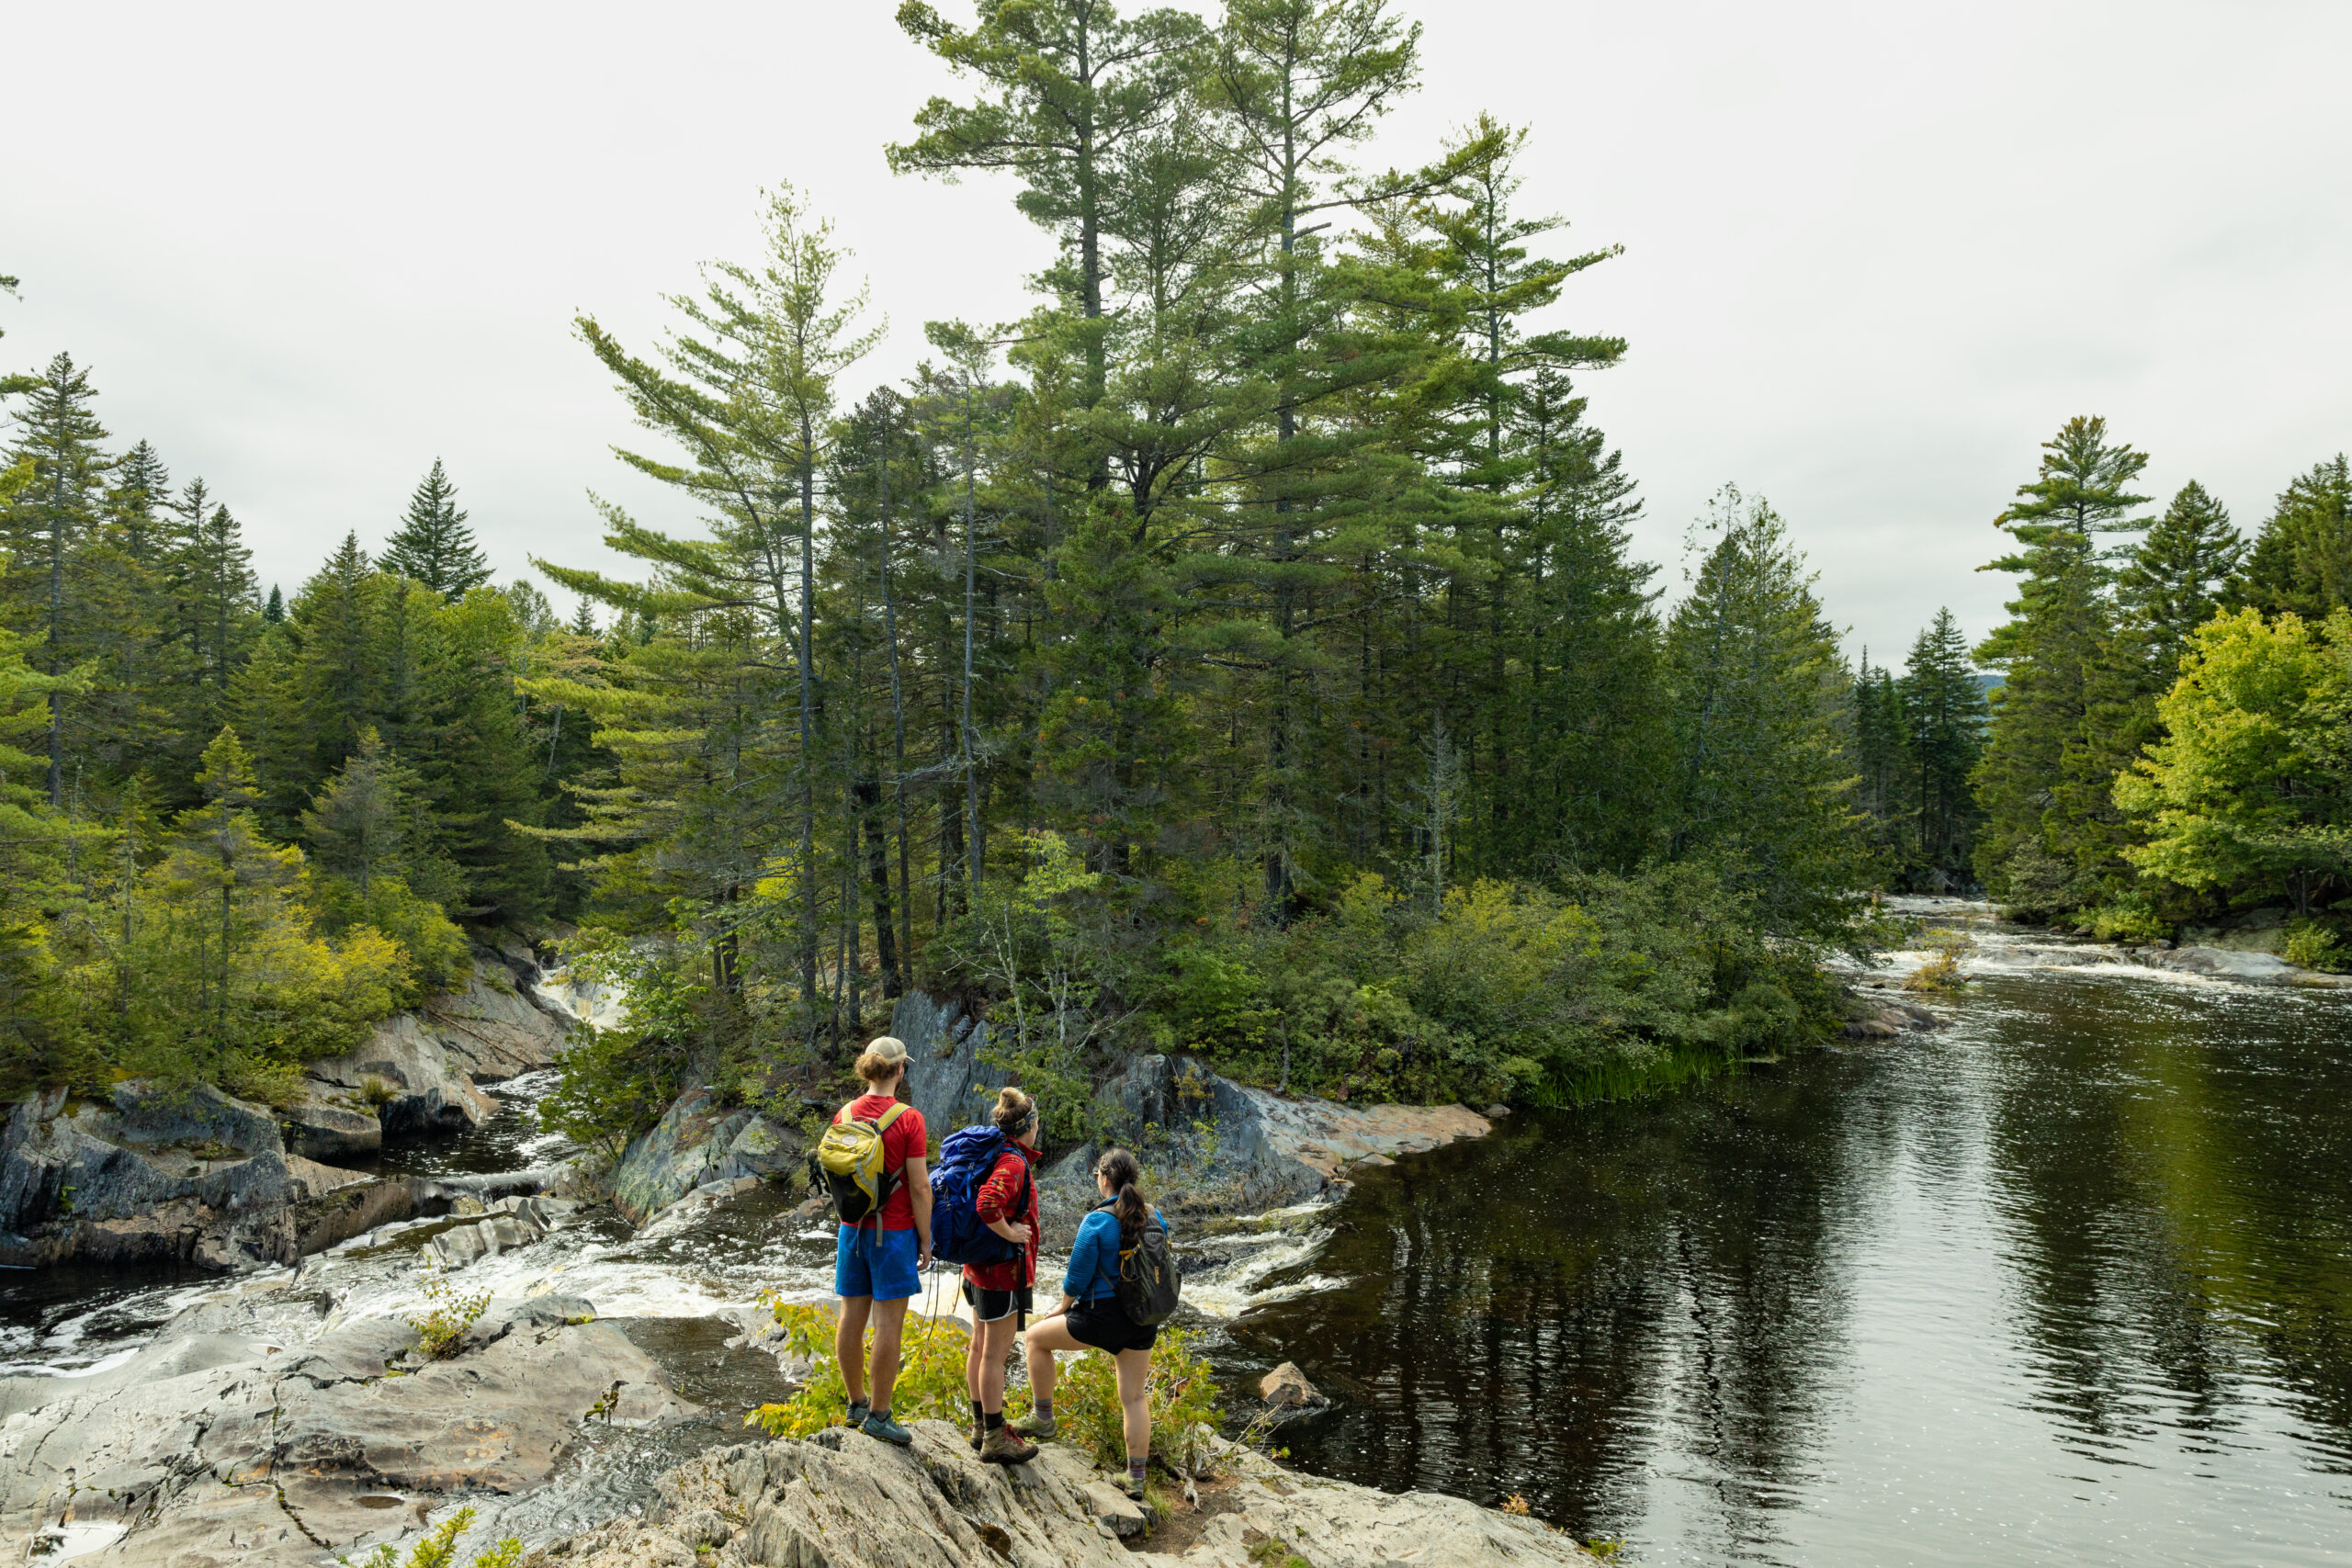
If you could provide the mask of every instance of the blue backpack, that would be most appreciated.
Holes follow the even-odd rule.
[[[930,1178],[933,1190],[932,1249],[935,1259],[951,1264],[987,1265],[1021,1257],[1025,1249],[996,1234],[978,1215],[978,1193],[1010,1143],[1003,1133],[990,1125],[974,1125],[952,1134],[942,1143],[938,1166]],[[1026,1216],[1030,1183],[1025,1176],[1014,1215]]]

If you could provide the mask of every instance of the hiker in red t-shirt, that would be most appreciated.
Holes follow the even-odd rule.
[[[1008,1358],[1031,1309],[1038,1253],[1039,1209],[1034,1174],[1039,1123],[1037,1101],[1015,1087],[1002,1089],[990,1119],[1008,1142],[975,1196],[978,1217],[996,1235],[1023,1247],[1019,1255],[997,1263],[964,1265],[963,1294],[973,1309],[974,1329],[967,1350],[967,1379],[975,1421],[972,1442],[985,1462],[1011,1465],[1034,1461],[1038,1450],[1005,1423],[1002,1414]]]
[[[892,1419],[891,1404],[908,1304],[921,1291],[920,1274],[930,1263],[933,1194],[927,1172],[927,1133],[922,1112],[906,1105],[881,1132],[888,1197],[874,1217],[838,1228],[835,1286],[842,1302],[834,1348],[849,1399],[848,1423],[873,1437],[904,1447],[911,1443],[911,1432]],[[906,1072],[907,1054],[903,1042],[885,1035],[871,1042],[855,1066],[868,1091],[842,1108],[833,1120],[876,1122],[894,1106]],[[875,1329],[869,1399],[864,1342],[870,1317]]]

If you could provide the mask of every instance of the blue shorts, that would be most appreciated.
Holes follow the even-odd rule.
[[[921,1294],[917,1234],[913,1229],[876,1231],[842,1225],[838,1233],[834,1289],[842,1297],[868,1297],[887,1301],[909,1298]]]

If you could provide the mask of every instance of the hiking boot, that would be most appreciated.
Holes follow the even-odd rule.
[[[1056,1418],[1051,1416],[1040,1417],[1034,1411],[1028,1415],[1007,1423],[1009,1428],[1023,1437],[1036,1442],[1051,1440],[1057,1436],[1057,1425]]]
[[[912,1433],[891,1416],[878,1413],[869,1413],[860,1426],[860,1430],[868,1436],[899,1447],[911,1446]]]
[[[1133,1501],[1140,1504],[1146,1501],[1146,1483],[1123,1472],[1116,1479],[1115,1483],[1123,1493]]]
[[[871,1411],[870,1402],[857,1401],[850,1404],[847,1410],[846,1425],[852,1427],[861,1427]]]
[[[1036,1458],[1039,1450],[1009,1428],[1001,1427],[988,1433],[980,1455],[982,1462],[1008,1466],[1026,1463]]]
[[[985,1429],[977,1425],[972,1430],[968,1438],[969,1445],[973,1452],[977,1454],[980,1453],[984,1448]]]

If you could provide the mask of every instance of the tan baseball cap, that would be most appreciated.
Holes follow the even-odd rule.
[[[883,1063],[893,1066],[902,1065],[908,1060],[908,1050],[903,1042],[895,1037],[882,1036],[872,1040],[865,1049],[865,1055],[877,1058]]]

